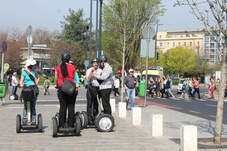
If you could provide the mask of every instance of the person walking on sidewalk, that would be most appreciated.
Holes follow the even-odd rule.
[[[118,96],[120,96],[120,94],[118,90],[119,89],[120,81],[117,75],[115,75],[114,78],[114,94],[115,98],[118,93]]]
[[[99,59],[100,65],[102,69],[102,72],[99,76],[98,74],[94,74],[94,75],[98,80],[100,85],[99,87],[102,100],[102,104],[104,109],[104,113],[107,114],[112,115],[112,113],[110,103],[110,95],[112,91],[112,86],[114,82],[113,79],[113,72],[112,68],[107,61],[107,57],[105,55],[101,55]]]
[[[100,99],[99,85],[100,85],[96,78],[94,76],[95,72],[97,74],[101,74],[102,70],[98,67],[98,62],[99,62],[98,58],[93,58],[91,61],[91,63],[92,67],[88,69],[86,73],[87,87],[86,97],[87,99],[87,112],[89,125],[93,125],[94,123],[95,116],[98,112],[98,102],[97,95],[98,95]]]
[[[44,95],[48,94],[49,95],[50,95],[49,88],[51,84],[50,80],[49,80],[47,76],[44,82],[44,87],[45,91]]]
[[[134,76],[133,77],[134,71],[135,70],[131,69],[129,70],[129,74],[130,75],[126,76],[125,80],[124,85],[126,96],[126,109],[128,109],[129,100],[131,97],[131,108],[129,108],[129,110],[133,107],[134,107],[135,92],[136,80]]]

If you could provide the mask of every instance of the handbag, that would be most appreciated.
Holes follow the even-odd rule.
[[[65,79],[61,88],[62,92],[64,92],[66,94],[71,96],[75,91],[76,87],[75,83],[72,82],[72,81]]]

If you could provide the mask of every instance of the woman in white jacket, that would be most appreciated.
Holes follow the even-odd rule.
[[[120,84],[120,80],[119,79],[115,74],[114,79],[114,94],[115,98],[117,93],[119,97],[120,95],[120,94],[118,90]]]

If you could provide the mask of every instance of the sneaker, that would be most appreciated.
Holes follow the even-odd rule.
[[[36,122],[32,122],[31,125],[36,125]]]
[[[22,125],[27,125],[27,122],[22,122]]]

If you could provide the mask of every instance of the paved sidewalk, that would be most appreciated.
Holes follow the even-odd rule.
[[[24,151],[28,150],[45,151],[52,151],[56,150],[61,151],[75,151],[73,150],[84,151],[92,150],[99,151],[135,151],[139,150],[144,151],[180,151],[180,145],[170,140],[172,138],[180,138],[180,125],[196,125],[198,128],[198,138],[212,138],[214,131],[214,122],[203,119],[193,116],[168,109],[154,105],[149,105],[145,108],[142,108],[142,124],[135,126],[131,125],[131,111],[127,110],[127,117],[123,118],[118,118],[118,105],[116,102],[116,111],[113,115],[115,119],[115,124],[114,131],[106,133],[101,132],[97,132],[95,128],[89,128],[81,130],[81,136],[78,137],[74,136],[63,135],[56,138],[52,138],[51,133],[51,119],[59,109],[59,105],[55,89],[51,89],[51,95],[47,97],[40,94],[39,99],[37,102],[37,114],[42,112],[44,129],[42,134],[35,131],[26,131],[19,134],[16,133],[16,114],[22,114],[23,106],[18,100],[11,101],[6,98],[3,103],[3,106],[0,106],[0,146],[0,151]],[[150,133],[150,114],[163,114],[164,125],[164,135],[161,137],[152,137]],[[85,95],[83,94],[77,97],[76,110],[80,111],[86,110],[85,102],[86,103]],[[223,124],[223,137],[227,137],[227,126]],[[209,149],[209,151],[222,151],[227,150],[227,149]],[[84,88],[80,88],[80,93],[84,92]],[[136,106],[141,106],[141,104],[136,104]],[[203,151],[203,149],[199,149],[199,151]]]

